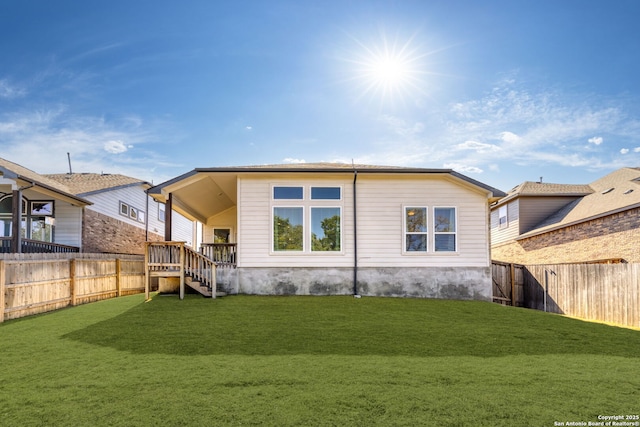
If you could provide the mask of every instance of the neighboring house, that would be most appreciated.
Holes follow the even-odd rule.
[[[640,262],[640,168],[622,168],[588,185],[569,185],[526,182],[516,187],[505,197],[491,207],[492,258],[497,261],[525,264],[564,263],[607,261]]]
[[[120,253],[127,254],[143,254],[145,241],[163,241],[165,232],[165,217],[164,204],[158,203],[147,195],[146,191],[152,184],[142,180],[118,174],[76,173],[44,175],[49,179],[63,185],[76,195],[91,202],[84,211],[82,234],[82,247],[84,252]],[[173,213],[172,232],[175,239],[185,241],[187,245],[192,246],[194,241],[194,223],[179,214]]]
[[[0,252],[80,252],[82,241],[82,215],[84,207],[91,205],[90,201],[74,194],[67,186],[0,157]],[[18,228],[21,233],[14,233]],[[21,203],[14,203],[19,199]]]
[[[203,246],[216,244],[238,246],[232,257],[236,266],[224,290],[228,293],[264,294],[352,294],[492,300],[489,233],[489,205],[506,194],[451,170],[385,167],[323,163],[316,164],[260,166],[197,169],[152,188],[149,192],[154,198],[189,218],[203,223]]]

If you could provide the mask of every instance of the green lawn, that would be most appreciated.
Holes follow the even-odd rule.
[[[213,300],[188,295],[183,302],[174,296],[156,296],[148,303],[139,295],[95,303],[0,324],[0,426],[123,426],[312,425],[552,426],[557,422],[597,422],[599,416],[640,414],[640,331],[590,323],[539,312],[479,302],[389,298],[232,296]]]

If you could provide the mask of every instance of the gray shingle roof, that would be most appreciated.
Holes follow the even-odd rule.
[[[621,168],[591,183],[592,192],[567,205],[557,212],[544,220],[530,231],[520,236],[523,238],[571,225],[640,206],[640,168]]]

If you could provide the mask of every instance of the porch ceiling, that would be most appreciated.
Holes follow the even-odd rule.
[[[168,186],[163,190],[163,194],[166,198],[170,192],[173,195],[174,209],[185,215],[206,223],[207,219],[220,213],[236,205],[237,199],[237,174],[219,174],[199,173],[183,181],[180,181]]]

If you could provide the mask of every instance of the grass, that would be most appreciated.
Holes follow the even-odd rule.
[[[639,414],[640,408],[640,331],[584,322],[555,315],[479,302],[414,299],[329,297],[267,297],[235,296],[212,300],[189,295],[183,302],[172,296],[156,296],[147,304],[140,295],[90,304],[43,315],[6,322],[0,326],[0,425],[19,426],[256,425],[314,425],[553,426],[555,422],[598,422],[598,415]]]

